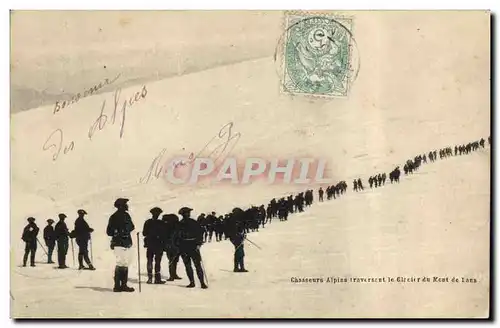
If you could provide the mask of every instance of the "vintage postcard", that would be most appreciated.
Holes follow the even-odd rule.
[[[491,12],[485,11],[11,11],[11,218],[10,298],[12,318],[488,318],[490,314],[490,199],[491,169],[490,38]]]

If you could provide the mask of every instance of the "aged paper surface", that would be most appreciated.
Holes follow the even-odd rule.
[[[12,11],[11,18],[11,312],[13,318],[475,318],[489,317],[490,275],[490,13],[485,11],[361,11],[357,12],[201,11],[86,12]],[[145,229],[145,221],[155,215],[154,206],[162,210],[159,220],[166,226],[162,215],[186,213],[196,220],[203,213],[222,217],[222,221],[200,218],[201,248],[182,246],[183,236],[157,241],[160,229]],[[135,227],[121,240],[109,218],[122,210],[128,198],[128,213]],[[273,163],[295,162],[291,182],[283,172],[270,184]],[[59,222],[63,213],[68,231],[59,223],[55,233],[43,239],[48,218]],[[85,236],[73,232],[78,215],[94,230]],[[194,289],[185,288],[189,281],[184,262],[192,261]],[[246,219],[233,226],[226,224],[236,216],[235,206],[243,210]],[[210,172],[214,163],[214,171],[200,179],[192,178],[196,164],[199,172]],[[230,172],[225,182],[218,181],[220,165]],[[167,281],[173,263],[181,280]],[[312,189],[312,204],[302,198],[296,195]],[[312,159],[311,169],[304,176],[300,164]],[[160,268],[146,262],[161,254]],[[147,253],[142,232],[149,232]],[[33,268],[28,251],[36,250]],[[52,265],[46,257],[53,244]],[[129,236],[133,244],[119,244]],[[319,188],[324,191],[324,201],[319,200]],[[274,197],[278,205],[267,206]],[[147,284],[149,270],[153,284]]]

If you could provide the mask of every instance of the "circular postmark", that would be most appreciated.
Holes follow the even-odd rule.
[[[356,78],[359,70],[359,59],[357,45],[352,33],[352,19],[347,17],[320,15],[308,15],[301,14],[286,14],[285,19],[285,30],[279,40],[275,54],[275,61],[277,65],[281,83],[281,90],[286,93],[324,96],[329,97],[346,97],[352,84]]]

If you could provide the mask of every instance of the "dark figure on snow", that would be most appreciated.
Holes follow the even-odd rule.
[[[216,218],[214,226],[216,237],[216,241],[219,242],[222,240],[223,230],[224,230],[223,223],[223,216],[221,215],[217,218]]]
[[[244,260],[245,253],[244,252],[244,244],[245,234],[244,229],[237,225],[236,228],[236,233],[230,238],[231,242],[235,247],[234,260],[234,267],[233,272],[249,272],[245,269]]]
[[[37,246],[37,237],[39,229],[35,223],[35,219],[32,217],[27,218],[28,223],[23,230],[22,239],[25,243],[25,251],[23,259],[23,266],[26,267],[27,263],[28,257],[30,257],[30,263],[31,267],[35,267],[35,257]]]
[[[353,187],[354,191],[358,191],[358,184],[357,180],[354,180],[353,183]]]
[[[191,288],[195,287],[195,283],[192,265],[191,262],[194,262],[198,278],[203,289],[209,288],[204,281],[204,272],[202,266],[202,260],[200,250],[200,248],[203,243],[203,230],[198,222],[191,218],[190,219],[191,208],[184,207],[179,210],[179,214],[183,217],[179,224],[179,231],[177,236],[178,240],[177,243],[179,246],[181,256],[185,266],[186,272],[190,282],[187,288]]]
[[[128,212],[128,199],[124,198],[119,198],[114,202],[114,206],[117,210],[110,216],[106,231],[107,235],[111,237],[110,247],[114,252],[116,259],[116,264],[114,274],[114,292],[133,292],[134,288],[127,286],[128,278],[128,268],[132,251],[131,247],[133,244],[131,234],[135,229],[132,219]]]
[[[482,137],[479,142],[480,145],[483,149],[485,146],[485,141]]]
[[[371,175],[368,180],[370,188],[373,188],[373,184],[375,180],[376,181]]]
[[[54,228],[52,225],[54,222],[54,220],[50,219],[47,220],[47,225],[44,229],[44,240],[46,245],[48,249],[48,258],[47,263],[50,264],[54,263],[52,259],[53,249],[54,251],[56,241],[55,236]]]
[[[357,181],[358,187],[359,190],[364,190],[361,179],[359,177]]]
[[[389,173],[389,177],[392,185],[393,182],[398,182],[399,184],[399,178],[401,173],[400,170],[399,166],[397,166],[394,170]]]
[[[183,279],[177,275],[177,265],[179,261],[180,255],[180,251],[178,247],[175,243],[178,232],[179,224],[179,217],[175,214],[167,214],[162,216],[162,219],[165,223],[165,250],[167,255],[169,267],[169,277],[166,281],[171,281]]]
[[[206,228],[208,235],[208,242],[211,242],[213,237],[213,234],[215,230],[215,226],[216,214],[215,212],[211,212],[211,214],[207,215],[206,218],[206,224],[207,222]]]
[[[69,267],[66,264],[66,256],[68,251],[69,245],[69,231],[65,222],[65,218],[68,217],[63,213],[58,214],[59,222],[55,226],[54,232],[56,240],[57,245],[58,263],[58,269],[65,269]]]
[[[323,198],[324,192],[322,188],[321,186],[318,192],[319,196],[319,201],[322,202],[323,202]]]
[[[158,219],[163,210],[157,207],[153,207],[150,211],[152,218],[145,221],[143,228],[144,243],[144,247],[147,248],[146,256],[147,260],[147,271],[148,277],[147,284],[152,284],[153,272],[153,259],[154,261],[154,284],[165,284],[166,281],[161,279],[161,261],[165,247],[164,241],[166,233],[165,228],[166,227],[165,222]]]
[[[75,229],[71,234],[72,238],[74,237],[79,248],[78,258],[79,266],[79,270],[86,269],[83,263],[84,259],[88,267],[89,270],[95,270],[94,266],[93,266],[89,257],[89,252],[88,248],[89,242],[91,238],[91,233],[95,230],[90,227],[83,217],[88,213],[84,210],[80,209],[77,211],[78,217],[75,221]]]
[[[207,225],[208,223],[207,218],[206,218],[204,213],[203,213],[198,216],[197,221],[200,225],[203,230],[203,242],[207,242],[208,238],[208,229]]]

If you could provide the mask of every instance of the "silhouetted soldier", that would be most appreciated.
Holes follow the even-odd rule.
[[[203,231],[203,242],[207,242],[208,238],[208,232],[207,223],[208,223],[204,213],[203,213],[198,216],[197,221],[200,225]]]
[[[244,260],[245,253],[244,252],[244,245],[245,233],[243,229],[237,225],[236,228],[236,232],[231,238],[231,243],[235,246],[234,261],[234,267],[233,271],[236,272],[247,272],[249,271],[245,269]]]
[[[72,234],[75,238],[77,244],[79,248],[78,258],[79,266],[79,270],[86,269],[83,264],[84,259],[87,264],[89,270],[95,270],[95,269],[90,260],[89,255],[88,245],[91,238],[91,233],[95,230],[90,227],[83,217],[88,213],[84,210],[80,209],[77,211],[78,217],[75,221],[75,228]]]
[[[479,142],[480,145],[483,149],[485,146],[485,141],[482,137]]]
[[[322,202],[323,202],[323,198],[324,192],[322,188],[321,186],[318,192],[319,196],[319,201]]]
[[[272,205],[273,204],[269,203],[266,210],[266,223],[270,223],[272,222],[273,212]]]
[[[223,230],[223,216],[221,215],[215,219],[214,228],[216,237],[216,241],[219,242],[222,240]]]
[[[422,158],[424,164],[425,163],[426,165],[427,161],[427,157],[425,153]]]
[[[169,266],[169,277],[166,281],[171,281],[183,279],[177,275],[177,266],[180,256],[180,251],[178,247],[175,243],[178,231],[179,221],[177,214],[167,214],[163,215],[162,219],[165,223],[165,248],[168,260]]]
[[[54,232],[57,244],[58,262],[58,269],[65,269],[69,267],[66,264],[66,256],[68,251],[69,245],[69,231],[65,222],[65,218],[68,217],[63,213],[58,214],[59,222],[55,226]]]
[[[123,198],[119,198],[114,202],[114,206],[117,210],[110,216],[107,227],[106,232],[108,236],[112,237],[110,247],[114,252],[116,259],[116,263],[114,275],[114,292],[133,292],[134,288],[127,286],[128,278],[128,268],[132,250],[131,249],[133,244],[131,234],[131,232],[136,229],[128,212],[128,203],[129,199]]]
[[[199,223],[189,217],[192,209],[187,207],[184,207],[179,210],[179,214],[183,217],[179,224],[178,243],[183,261],[185,266],[186,272],[190,282],[187,288],[191,288],[195,287],[195,283],[191,261],[193,261],[195,266],[198,278],[203,289],[209,288],[204,281],[204,274],[201,262],[202,262],[201,254],[199,249],[203,243],[203,231]]]
[[[364,190],[361,179],[359,177],[357,183],[358,181],[358,189],[363,190]]]
[[[164,241],[166,233],[165,228],[165,222],[159,220],[159,216],[162,212],[161,208],[155,207],[150,210],[152,218],[145,221],[143,228],[144,243],[144,247],[147,248],[146,256],[147,260],[147,269],[148,277],[147,284],[152,284],[153,272],[153,259],[155,263],[154,268],[155,284],[163,284],[166,282],[161,279],[161,261],[165,247]]]
[[[23,266],[26,267],[28,256],[30,256],[30,263],[31,267],[35,267],[35,257],[37,246],[37,237],[39,229],[35,223],[35,219],[32,217],[27,218],[28,223],[23,230],[22,237],[21,239],[25,242],[25,251],[23,259]]]
[[[370,176],[368,180],[370,188],[374,188],[373,187],[374,180],[372,176]]]
[[[47,263],[50,264],[54,263],[52,260],[52,256],[55,245],[56,240],[55,239],[54,227],[52,225],[54,222],[54,220],[50,219],[47,220],[48,225],[44,228],[44,240],[46,245],[48,249],[48,258]]]
[[[288,216],[288,211],[287,202],[283,199],[280,203],[279,205],[278,214],[280,221],[286,221]]]
[[[206,227],[208,234],[208,241],[211,242],[215,229],[214,225],[215,226],[216,213],[215,212],[211,212],[211,214],[207,215],[206,218],[206,223],[207,223]]]
[[[354,180],[353,183],[353,187],[354,191],[358,191],[358,184],[357,180]]]

